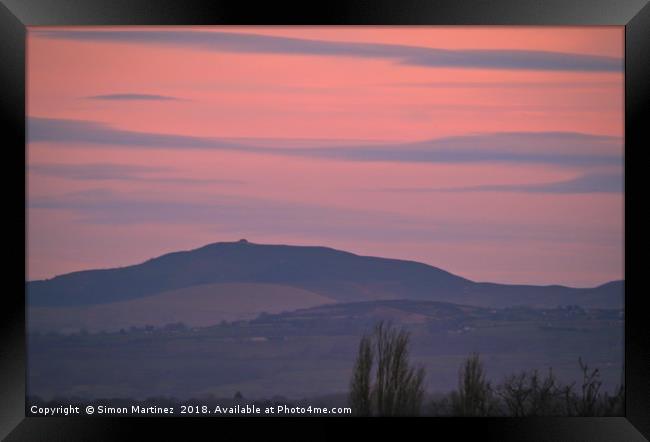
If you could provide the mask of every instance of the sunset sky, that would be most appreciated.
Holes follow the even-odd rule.
[[[322,245],[361,254],[422,261],[476,281],[592,286],[623,277],[624,217],[623,27],[100,27],[54,28],[29,27],[27,45],[28,280],[39,279],[78,270],[135,264],[164,253],[244,238],[256,243]]]

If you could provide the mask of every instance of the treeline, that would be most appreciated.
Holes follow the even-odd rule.
[[[108,335],[117,335],[151,333],[167,333],[184,332],[197,329],[196,327],[191,327],[182,322],[176,322],[158,326],[148,324],[141,326],[131,326],[127,328],[121,328],[118,330],[104,330],[90,331],[86,328],[82,328],[65,333],[56,330],[46,331],[35,330],[29,331],[29,335],[36,337],[81,337],[93,335],[97,336]]]
[[[500,383],[494,386],[486,377],[486,371],[478,354],[472,354],[464,361],[459,369],[458,388],[442,398],[425,401],[424,368],[415,366],[409,362],[409,350],[410,334],[403,328],[399,330],[387,323],[379,322],[370,335],[364,335],[361,339],[350,385],[349,403],[354,413],[359,416],[413,416],[417,415],[450,416],[624,416],[625,390],[622,384],[613,395],[602,391],[599,368],[592,369],[579,358],[577,362],[581,376],[581,381],[568,384],[561,383],[550,369],[544,375],[537,370],[525,371],[508,376]]]

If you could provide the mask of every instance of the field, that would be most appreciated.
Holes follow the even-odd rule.
[[[231,398],[238,390],[246,397],[254,399],[281,396],[292,399],[311,398],[334,394],[345,397],[360,336],[381,318],[403,323],[412,333],[412,357],[415,362],[423,365],[427,372],[426,386],[429,393],[446,392],[456,387],[459,364],[472,352],[479,352],[484,361],[489,379],[499,383],[505,375],[525,369],[553,370],[561,381],[570,382],[579,380],[578,357],[600,370],[604,389],[612,390],[622,382],[623,340],[623,312],[613,310],[517,309],[492,310],[439,303],[404,301],[379,301],[319,307],[274,315],[262,315],[257,319],[199,328],[189,328],[179,325],[157,328],[152,327],[127,330],[120,333],[32,334],[29,341],[29,393],[45,399],[56,397],[108,398],[123,397],[138,399],[161,396],[183,398],[214,396]]]

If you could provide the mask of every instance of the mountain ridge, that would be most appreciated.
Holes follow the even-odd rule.
[[[276,284],[308,290],[333,299],[338,302],[349,302],[378,299],[419,299],[497,307],[516,305],[548,306],[573,303],[591,307],[619,308],[623,302],[624,281],[611,281],[592,288],[576,288],[557,285],[541,286],[484,282],[475,282],[430,265],[415,261],[360,255],[328,247],[257,244],[242,240],[232,242],[216,242],[191,250],[167,253],[134,265],[106,269],[86,270],[60,275],[50,279],[30,281],[26,283],[29,306],[71,306],[92,305],[115,302],[155,295],[161,292],[205,284],[233,282]]]

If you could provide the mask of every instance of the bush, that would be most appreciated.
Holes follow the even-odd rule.
[[[562,400],[566,395],[563,389],[557,381],[551,369],[545,378],[540,376],[537,370],[530,372],[525,372],[507,377],[497,389],[498,394],[503,402],[504,412],[510,416],[549,416],[565,414]]]
[[[578,362],[582,375],[582,381],[580,388],[576,390],[575,383],[564,385],[559,382],[550,368],[546,376],[542,376],[537,370],[510,375],[493,391],[489,382],[485,378],[485,372],[478,355],[474,354],[465,361],[459,371],[459,388],[447,396],[431,402],[428,409],[432,415],[443,416],[481,416],[500,415],[521,417],[526,416],[624,416],[625,407],[625,390],[622,384],[613,395],[601,392],[600,373],[598,369],[591,369],[579,358]]]

